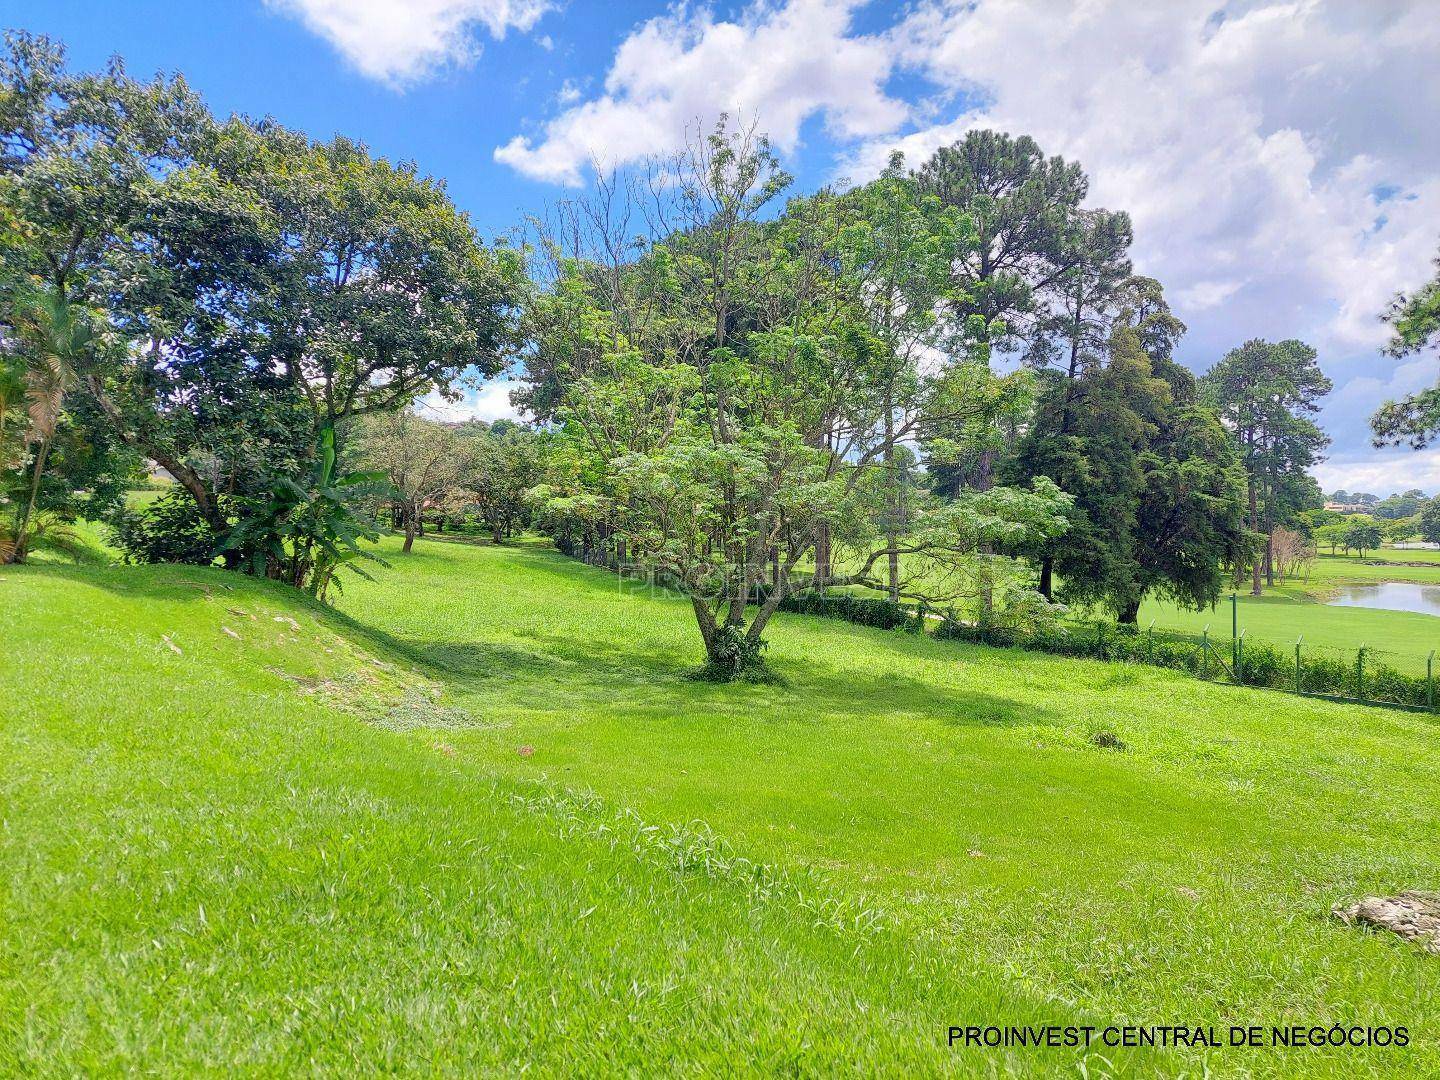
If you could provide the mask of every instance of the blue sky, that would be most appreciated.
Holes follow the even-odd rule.
[[[617,165],[672,148],[688,126],[724,110],[755,115],[805,189],[844,175],[864,179],[899,145],[916,161],[975,125],[1031,133],[1047,151],[1078,159],[1092,176],[1092,204],[1130,210],[1136,223],[1136,267],[1159,278],[1190,328],[1181,359],[1201,369],[1247,337],[1300,337],[1315,344],[1337,388],[1322,417],[1336,444],[1318,474],[1324,486],[1387,492],[1414,486],[1440,491],[1440,452],[1373,451],[1365,420],[1379,402],[1435,383],[1435,358],[1386,359],[1378,314],[1395,291],[1424,281],[1440,242],[1439,21],[1427,0],[1370,5],[1321,0],[1182,0],[1142,6],[1119,0],[1064,7],[1042,0],[918,0],[907,4],[845,0],[764,0],[746,4],[571,0],[0,0],[0,24],[48,33],[67,43],[75,67],[96,67],[118,52],[136,74],[180,70],[219,113],[267,114],[320,138],[341,131],[442,178],[485,235],[503,230],[585,178],[592,157]],[[507,387],[497,384],[470,402],[483,415],[503,410]]]

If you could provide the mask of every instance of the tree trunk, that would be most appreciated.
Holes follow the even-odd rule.
[[[123,415],[107,395],[98,377],[89,374],[84,382],[92,398],[106,416],[123,442],[142,451],[163,468],[190,493],[202,515],[215,533],[220,536],[228,531],[229,525],[217,502],[197,472],[182,461],[127,429]],[[238,565],[238,553],[227,552],[225,556],[226,566],[232,568]]]
[[[1140,600],[1136,599],[1127,603],[1126,605],[1120,612],[1117,620],[1119,624],[1126,625],[1136,625],[1138,622],[1138,612],[1140,604]]]
[[[499,545],[503,543],[502,527],[498,522],[492,525],[492,540],[495,545]]]
[[[993,450],[986,450],[981,452],[978,462],[973,486],[976,491],[989,491],[993,485],[993,475],[997,452]]]
[[[712,664],[718,664],[719,660],[716,653],[717,623],[707,600],[697,596],[691,595],[692,607],[705,649],[707,660]]]
[[[814,585],[818,588],[824,588],[832,575],[830,539],[830,531],[829,524],[822,522],[818,527],[815,540],[815,562]]]
[[[897,551],[900,508],[900,485],[894,466],[894,422],[891,389],[887,386],[884,405],[883,434],[885,441],[883,456],[888,498],[886,539],[889,550],[887,558],[888,568],[888,590],[891,603],[899,603],[899,556]]]
[[[51,440],[42,440],[35,460],[33,475],[27,502],[18,524],[14,549],[10,556],[10,562],[24,562],[28,550],[27,532],[38,498],[38,491],[45,467]]]
[[[1047,601],[1053,601],[1053,572],[1054,560],[1052,556],[1048,555],[1042,557],[1038,590]]]
[[[1248,503],[1249,527],[1252,533],[1259,533],[1259,520],[1257,506],[1257,498],[1255,482],[1252,476],[1248,485]],[[1262,595],[1261,576],[1261,561],[1258,555],[1252,555],[1252,595],[1257,597]]]
[[[408,553],[412,550],[413,544],[416,536],[415,521],[415,514],[407,508],[404,513],[405,537],[402,549],[403,552]]]

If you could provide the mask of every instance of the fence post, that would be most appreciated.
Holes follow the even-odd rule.
[[[1303,635],[1300,635],[1297,639],[1295,646],[1295,692],[1298,694],[1302,692],[1302,669],[1301,652],[1303,640]]]
[[[1361,702],[1365,702],[1363,681],[1364,665],[1364,659],[1367,647],[1363,643],[1357,651],[1357,660],[1356,664],[1357,680],[1356,696]]]
[[[1241,646],[1239,644],[1238,617],[1238,592],[1232,592],[1231,598],[1232,610],[1232,667],[1237,673],[1241,664],[1239,659]]]
[[[1433,712],[1435,707],[1434,698],[1434,662],[1436,651],[1432,648],[1427,659],[1427,707]]]
[[[1239,685],[1243,685],[1243,647],[1244,633],[1242,632],[1235,640],[1235,645],[1233,657],[1234,669],[1233,674],[1234,682]]]
[[[1209,646],[1208,640],[1209,628],[1208,622],[1202,632],[1201,655],[1201,677],[1204,678],[1208,677],[1208,668]]]
[[[1153,617],[1147,629],[1147,642],[1146,657],[1147,663],[1153,663],[1153,632],[1155,620]]]

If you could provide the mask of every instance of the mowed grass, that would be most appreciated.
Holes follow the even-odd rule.
[[[0,871],[5,887],[0,934],[0,1072],[57,1076],[143,1073],[654,1075],[988,1072],[1008,1056],[956,1059],[944,1046],[947,1024],[992,1013],[1031,1023],[1084,1023],[1080,1009],[1030,993],[1002,973],[923,948],[864,901],[787,867],[758,868],[701,828],[662,829],[547,785],[509,780],[457,745],[462,732],[418,727],[484,724],[435,699],[444,689],[365,633],[283,589],[209,570],[162,568],[96,570],[33,566],[0,575],[0,700],[5,703],[0,733]],[[1076,1051],[1046,1051],[1013,1067],[1076,1068]],[[1125,1075],[1147,1075],[1144,1059],[1109,1054]]]
[[[1357,649],[1365,645],[1373,658],[1410,674],[1424,675],[1430,651],[1440,649],[1440,618],[1427,614],[1348,606],[1327,606],[1339,586],[1396,581],[1440,586],[1440,564],[1407,566],[1397,560],[1440,553],[1385,550],[1369,558],[1319,555],[1307,573],[1283,581],[1253,598],[1245,586],[1238,590],[1239,626],[1249,640],[1263,640],[1290,652],[1298,638],[1311,654],[1354,661]],[[1140,610],[1140,625],[1198,636],[1208,627],[1212,638],[1228,643],[1233,627],[1228,595],[1215,608],[1195,612],[1158,599],[1145,602]]]
[[[713,687],[687,678],[699,655],[688,608],[678,601],[637,598],[612,577],[536,548],[506,550],[427,542],[376,584],[353,587],[341,607],[448,681],[453,702],[495,727],[456,734],[457,744],[507,775],[547,777],[594,790],[655,820],[703,819],[756,857],[815,865],[881,900],[896,918],[968,959],[996,966],[1038,993],[1105,1013],[1155,1022],[1182,1016],[1268,1023],[1284,1018],[1361,1016],[1436,1030],[1435,962],[1331,922],[1330,905],[1357,894],[1433,886],[1440,878],[1440,838],[1433,827],[1440,725],[1426,718],[1208,685],[1170,673],[944,643],[817,619],[781,618],[771,634],[770,659],[787,686]],[[1130,748],[1119,754],[1093,748],[1088,737],[1099,728],[1114,731]],[[1332,1062],[1341,1073],[1361,1066],[1351,1054]]]
[[[1429,651],[1440,648],[1440,619],[1433,615],[1348,606],[1331,608],[1297,587],[1279,587],[1256,598],[1242,593],[1239,597],[1239,626],[1248,641],[1263,641],[1278,647],[1287,658],[1300,638],[1304,655],[1339,659],[1353,665],[1358,648],[1365,645],[1370,663],[1381,662],[1411,675],[1425,675]],[[1227,655],[1233,627],[1229,597],[1213,609],[1192,612],[1165,601],[1146,601],[1140,609],[1138,626],[1182,633],[1198,639],[1208,626],[1210,637]]]
[[[1440,1070],[1440,962],[1388,936],[1347,930],[1328,914],[1341,899],[1440,885],[1440,835],[1434,827],[1440,726],[1428,718],[1215,686],[1165,672],[972,647],[795,616],[776,620],[768,654],[784,685],[714,686],[690,678],[700,654],[687,603],[644,595],[543,548],[422,541],[371,583],[352,580],[334,616],[279,589],[210,571],[30,567],[0,576],[5,746],[3,859],[8,885],[0,1033],[26,1068],[58,1072],[243,1068],[276,1071],[794,1072],[1078,1073],[1076,1052],[946,1050],[950,1023],[1405,1024],[1413,1042],[1404,1050],[1183,1050],[1137,1058],[1104,1049],[1084,1063],[1090,1075],[1422,1075]],[[1128,749],[1098,750],[1089,737],[1113,731]]]
[[[1366,646],[1373,661],[1379,661],[1412,675],[1424,675],[1429,651],[1440,648],[1440,619],[1433,615],[1368,608],[1326,606],[1341,585],[1401,582],[1440,586],[1440,552],[1385,549],[1361,557],[1319,554],[1307,572],[1265,589],[1261,597],[1251,597],[1246,583],[1239,587],[1239,626],[1249,640],[1267,641],[1289,655],[1299,637],[1313,654],[1353,662],[1358,648]],[[1228,644],[1233,626],[1228,592],[1214,608],[1195,611],[1158,598],[1145,601],[1139,611],[1139,626],[1191,636],[1198,642],[1208,626],[1212,640]],[[1075,608],[1068,617],[1081,621],[1096,619],[1111,625],[1115,620],[1112,611],[1090,612]],[[855,585],[836,590],[881,597],[884,593]],[[930,581],[939,594],[956,583],[936,576]],[[911,571],[926,580],[919,558],[910,557]]]

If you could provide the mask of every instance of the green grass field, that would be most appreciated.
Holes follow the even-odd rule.
[[[23,567],[0,572],[4,921],[0,925],[0,1058],[21,1073],[273,1073],[802,1074],[1393,1076],[1440,1073],[1440,959],[1334,921],[1330,906],[1365,894],[1440,887],[1440,833],[1434,828],[1440,725],[1431,718],[1206,684],[1174,673],[973,647],[789,615],[776,621],[768,656],[784,685],[715,686],[689,677],[701,657],[687,603],[639,594],[535,544],[503,548],[424,540],[371,583],[351,579],[335,613],[270,584],[194,568]],[[1413,1042],[1404,1049],[990,1051],[946,1049],[949,1024],[1405,1024]],[[1095,748],[1089,736],[1105,728],[1127,743],[1124,753]]]
[[[1303,636],[1303,646],[1314,653],[1353,660],[1357,649],[1364,644],[1376,659],[1411,674],[1424,674],[1429,651],[1440,648],[1440,619],[1432,615],[1367,608],[1326,606],[1337,587],[1349,584],[1370,584],[1386,581],[1440,584],[1440,565],[1430,560],[1410,560],[1410,556],[1437,555],[1433,552],[1383,550],[1362,560],[1356,556],[1318,556],[1308,574],[1292,578],[1253,598],[1243,587],[1239,592],[1239,625],[1249,639],[1261,639],[1289,649]],[[1140,610],[1140,624],[1143,628],[1153,620],[1156,628],[1198,635],[1208,624],[1212,636],[1228,641],[1233,625],[1228,597],[1214,609],[1194,613],[1162,601],[1147,601]],[[1403,561],[1423,561],[1433,565],[1405,566]]]
[[[1265,589],[1262,597],[1252,597],[1244,585],[1239,591],[1239,626],[1249,639],[1270,642],[1289,652],[1300,636],[1311,653],[1353,661],[1358,647],[1365,645],[1373,658],[1409,674],[1424,675],[1430,650],[1440,650],[1440,618],[1424,614],[1355,607],[1329,607],[1326,603],[1340,586],[1391,581],[1440,585],[1440,551],[1400,551],[1388,548],[1365,557],[1321,554],[1306,573]],[[1139,625],[1199,638],[1208,625],[1212,639],[1228,642],[1233,628],[1228,595],[1214,608],[1195,612],[1162,600],[1147,600],[1140,609]],[[1076,611],[1071,616],[1081,620],[1094,617],[1113,622],[1112,613]],[[858,586],[844,590],[874,596],[884,595]]]

